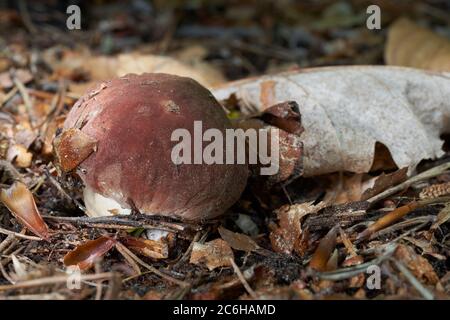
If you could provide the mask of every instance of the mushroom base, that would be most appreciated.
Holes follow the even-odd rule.
[[[84,187],[83,192],[84,201],[86,208],[86,214],[91,217],[99,217],[117,215],[129,215],[132,209],[124,208],[117,202],[111,198],[107,198],[99,194],[94,192],[90,187]]]

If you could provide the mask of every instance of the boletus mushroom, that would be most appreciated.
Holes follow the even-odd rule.
[[[168,74],[155,73],[138,75],[131,74],[105,82],[79,99],[68,114],[61,133],[55,138],[54,144],[58,165],[63,172],[76,172],[84,184],[83,194],[88,216],[103,216],[117,214],[128,214],[135,210],[143,214],[167,216],[189,221],[199,221],[213,218],[221,215],[237,201],[246,185],[248,169],[246,164],[179,164],[174,162],[171,155],[175,142],[170,138],[175,129],[186,129],[194,136],[194,121],[202,121],[203,130],[214,128],[224,133],[231,125],[222,107],[208,90],[192,79]],[[192,145],[192,155],[196,151]]]

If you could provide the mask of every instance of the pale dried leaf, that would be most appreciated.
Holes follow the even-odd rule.
[[[312,202],[307,202],[305,203],[290,205],[285,205],[276,211],[279,222],[279,226],[274,229],[270,234],[270,240],[273,249],[277,252],[289,254],[295,249],[295,246],[298,242],[302,234],[301,221],[303,218],[309,214],[315,213],[324,207],[324,203],[320,203],[314,206]]]
[[[393,65],[406,66],[431,70],[438,71],[450,71],[450,40],[427,29],[416,24],[412,21],[405,18],[401,18],[395,22],[389,29],[387,42],[385,50],[385,59],[388,64]]]
[[[232,265],[229,259],[235,259],[231,247],[224,240],[220,239],[216,239],[203,244],[199,242],[195,242],[193,246],[190,259],[190,263],[197,264],[205,264],[210,271],[216,268],[221,267],[231,267]]]
[[[250,252],[258,249],[259,247],[257,243],[252,239],[248,236],[243,234],[233,232],[222,227],[218,228],[219,233],[223,240],[225,240],[233,249],[238,250]]]
[[[304,131],[301,136],[304,146],[304,176],[311,176],[333,172],[346,171],[360,173],[369,172],[374,161],[376,143],[379,142],[388,148],[397,167],[414,167],[423,159],[433,159],[443,155],[441,133],[448,129],[446,119],[450,118],[450,74],[427,72],[408,68],[376,66],[347,66],[318,68],[233,82],[213,91],[217,99],[225,100],[233,94],[247,105],[256,106],[259,110],[263,110],[273,104],[288,100],[296,101],[299,105]]]

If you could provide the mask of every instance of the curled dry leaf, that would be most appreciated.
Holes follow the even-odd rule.
[[[36,235],[47,240],[49,239],[49,231],[48,227],[42,218],[37,208],[33,195],[23,183],[17,181],[7,189],[2,189],[0,195],[0,199],[18,221]]]
[[[423,159],[433,159],[443,155],[440,134],[446,130],[446,119],[450,118],[450,75],[443,73],[432,73],[409,68],[376,66],[348,66],[344,67],[328,67],[264,76],[230,83],[212,92],[219,100],[225,100],[233,95],[245,103],[256,107],[261,111],[277,103],[284,101],[296,101],[299,106],[304,132],[301,134],[304,177],[342,171],[361,173],[370,171],[376,157],[375,150],[377,143],[384,145],[389,151],[397,168],[414,167]]]
[[[76,247],[76,248],[65,255],[63,260],[65,266],[76,266],[80,268],[80,270],[85,270],[90,268],[94,265],[95,261],[107,253],[110,249],[114,247],[116,240],[110,237],[103,236],[93,240],[88,241]]]
[[[63,171],[66,172],[73,170],[93,152],[96,150],[96,141],[80,130],[75,128],[70,128],[62,133],[62,134],[54,139],[54,148],[58,164]]]
[[[251,252],[260,248],[256,242],[248,236],[243,234],[233,232],[229,230],[222,227],[218,228],[219,233],[223,240],[225,240],[230,246],[232,248],[236,250]]]
[[[302,234],[301,219],[310,214],[315,213],[322,209],[324,205],[322,202],[317,205],[313,205],[312,202],[305,203],[290,205],[285,205],[276,211],[279,222],[278,226],[270,233],[270,240],[273,249],[277,252],[289,254],[294,250],[299,253],[304,251],[301,248],[301,238]]]
[[[410,20],[405,18],[401,18],[392,24],[389,29],[387,43],[385,50],[385,59],[388,65],[393,65],[406,66],[438,71],[450,71],[450,40],[427,29],[416,24]]]
[[[231,267],[232,265],[229,259],[235,259],[231,247],[224,240],[220,239],[216,239],[203,244],[196,242],[194,243],[190,259],[190,263],[197,264],[205,264],[210,271],[216,268],[221,267]]]
[[[360,199],[356,201],[362,201],[367,200],[389,188],[400,183],[401,183],[407,179],[407,168],[403,168],[397,171],[387,174],[383,173],[379,176],[375,178],[371,179],[365,183],[363,192]]]
[[[326,198],[335,205],[366,200],[380,193],[390,187],[398,184],[406,180],[407,176],[407,168],[404,168],[388,174],[383,173],[377,177],[373,177],[368,174],[346,174],[342,175],[340,174],[329,175],[327,180],[330,180]]]
[[[169,253],[169,246],[167,240],[166,242],[164,237],[158,240],[153,240],[128,236],[126,237],[121,237],[120,240],[126,247],[144,256],[156,259],[164,259],[168,257]]]
[[[14,144],[9,147],[7,154],[7,160],[14,163],[17,167],[22,168],[26,168],[30,167],[32,160],[33,154],[26,149],[23,145],[18,144]]]

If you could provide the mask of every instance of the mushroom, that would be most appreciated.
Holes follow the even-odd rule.
[[[220,216],[237,201],[246,185],[248,169],[246,164],[190,164],[173,162],[171,155],[173,147],[178,143],[171,140],[174,129],[186,129],[194,136],[194,121],[202,121],[203,130],[214,128],[225,134],[225,130],[232,127],[222,107],[208,90],[192,79],[168,74],[155,73],[138,75],[131,74],[105,82],[79,99],[70,111],[64,123],[62,132],[55,138],[54,145],[59,166],[62,171],[75,171],[84,184],[83,194],[88,216],[103,216],[117,214],[129,214],[134,210],[143,214],[167,216],[195,222]]]

